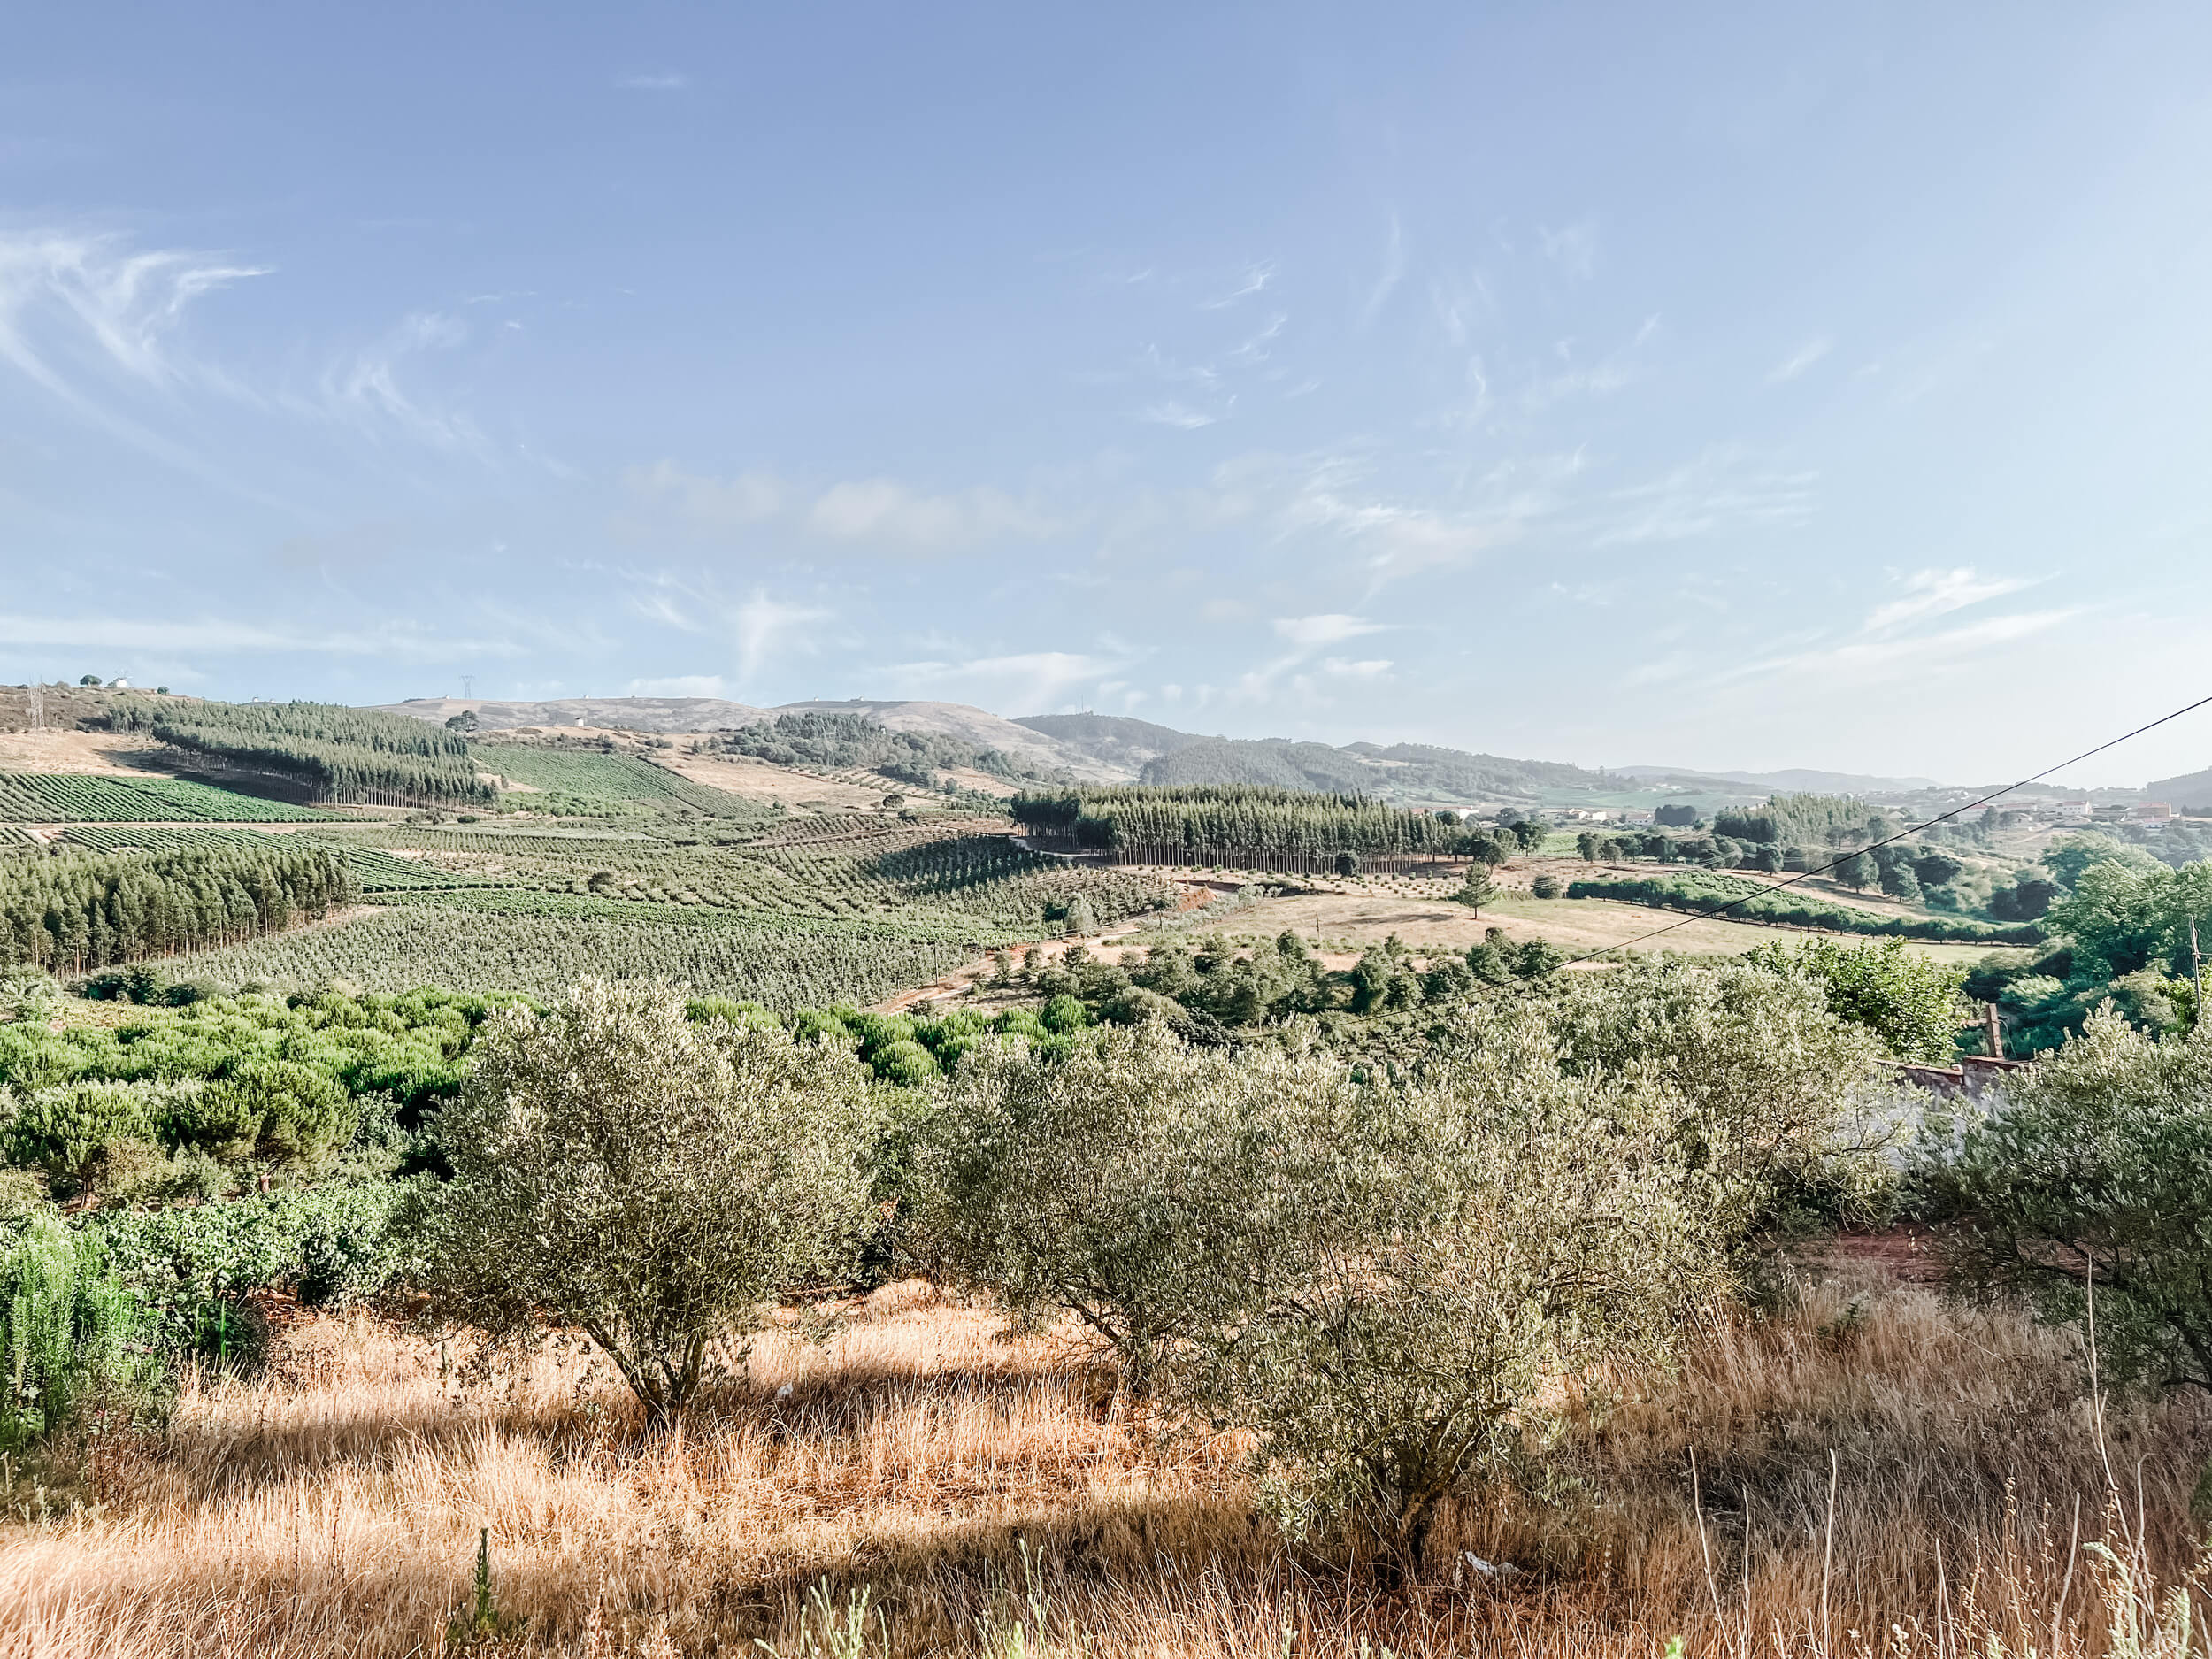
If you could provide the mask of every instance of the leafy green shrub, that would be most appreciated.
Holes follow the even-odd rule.
[[[1807,938],[1791,950],[1776,941],[1745,952],[1745,961],[1778,973],[1803,975],[1818,984],[1832,1013],[1876,1033],[1892,1054],[1902,1059],[1938,1063],[1952,1058],[1957,1033],[1968,1016],[1959,993],[1968,973],[1963,964],[1947,964],[1908,950],[1902,941],[1893,939],[1879,946],[1847,947],[1833,940]]]
[[[1966,1121],[1952,1150],[1937,1149],[1918,1170],[1938,1212],[1955,1219],[1955,1266],[1970,1283],[2027,1292],[2048,1318],[2078,1322],[2087,1316],[2093,1279],[2097,1345],[2107,1371],[2124,1380],[2212,1390],[2212,1035],[2151,1039],[2134,1030],[2115,1010],[2091,1014],[2082,1034],[2007,1080],[2001,1100],[1988,1116]]]
[[[387,1287],[402,1262],[391,1223],[404,1194],[396,1182],[363,1185],[337,1185],[164,1210],[103,1210],[87,1223],[119,1281],[146,1314],[154,1337],[165,1348],[235,1358],[236,1333],[251,1329],[242,1305],[249,1292],[264,1288],[294,1289],[309,1305],[328,1305],[372,1295]]]
[[[58,1430],[138,1421],[159,1412],[165,1397],[165,1379],[143,1307],[108,1270],[96,1236],[71,1229],[49,1210],[0,1225],[0,1363],[4,1363],[7,1386],[0,1394],[0,1448],[12,1450]]]

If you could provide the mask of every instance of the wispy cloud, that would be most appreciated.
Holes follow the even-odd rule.
[[[1386,631],[1392,626],[1348,614],[1330,613],[1295,618],[1278,618],[1272,623],[1274,634],[1298,648],[1314,649],[1340,643],[1356,637]]]
[[[1830,354],[1835,342],[1824,334],[1807,341],[1775,366],[1766,377],[1767,385],[1774,385],[1793,380]]]
[[[176,333],[188,305],[208,293],[267,273],[267,268],[228,263],[216,257],[170,250],[133,251],[116,236],[52,232],[0,233],[0,357],[46,389],[75,403],[84,400],[70,370],[100,365],[148,385],[165,385],[192,375],[195,368],[175,355]]]
[[[1271,261],[1254,264],[1247,268],[1239,285],[1227,294],[1201,303],[1201,309],[1210,310],[1225,309],[1251,296],[1261,293],[1268,288],[1275,274],[1277,265]]]
[[[1168,426],[1186,430],[1193,430],[1216,424],[1221,417],[1189,406],[1179,401],[1170,399],[1147,406],[1141,412],[1141,419],[1150,423]]]
[[[1386,306],[1406,274],[1407,260],[1402,222],[1394,211],[1390,218],[1378,278],[1357,314],[1361,328],[1371,326]]]
[[[412,627],[371,625],[325,633],[311,633],[222,620],[138,620],[112,617],[59,618],[0,613],[0,644],[25,647],[72,647],[144,652],[329,653],[366,657],[394,656],[414,660],[448,660],[461,655],[518,656],[522,649],[508,640],[441,637]]]
[[[1540,225],[1538,228],[1539,243],[1543,255],[1569,277],[1581,281],[1594,276],[1598,250],[1598,232],[1594,220],[1586,219],[1555,230]]]
[[[1103,656],[1080,652],[1041,651],[960,659],[922,661],[895,665],[889,671],[895,683],[910,691],[955,692],[991,707],[1004,710],[1040,710],[1060,706],[1079,688],[1096,689],[1125,675],[1134,661],[1134,653]]]
[[[407,315],[376,342],[334,362],[323,376],[322,389],[326,407],[375,438],[392,427],[442,449],[485,455],[489,448],[482,433],[465,414],[440,411],[402,388],[403,367],[411,360],[457,349],[469,339],[469,327],[460,319],[434,311]]]
[[[659,92],[681,90],[689,85],[689,78],[677,72],[629,73],[618,77],[614,84],[619,88],[628,90]]]
[[[880,478],[834,484],[817,498],[806,517],[807,526],[820,536],[841,541],[872,541],[937,552],[1018,539],[1035,540],[1050,534],[1056,526],[1049,518],[1001,491],[983,486],[949,495],[932,495],[913,490],[892,479]]]
[[[1756,469],[1740,449],[1717,445],[1655,480],[1612,493],[1611,506],[1594,516],[1592,544],[1607,546],[1680,541],[1742,526],[1785,526],[1804,522],[1815,510],[1816,474]]]
[[[1789,676],[1804,684],[1823,688],[1899,680],[1963,668],[1968,658],[2044,634],[2082,614],[2079,607],[1991,618],[1951,629],[1907,637],[1881,639],[1856,638],[1836,645],[1769,657],[1745,664],[1717,677],[1722,682],[1760,677]]]
[[[1909,624],[1970,606],[2037,585],[2032,579],[1982,576],[1972,567],[1922,570],[1904,579],[1902,595],[1879,606],[1865,619],[1865,631],[1875,634],[1893,632]]]
[[[634,496],[672,512],[693,531],[726,535],[773,524],[827,544],[946,553],[1011,541],[1046,540],[1065,527],[1056,518],[1037,505],[987,486],[933,495],[889,478],[845,480],[813,491],[764,471],[747,471],[726,480],[689,474],[665,460],[626,472],[624,481]]]

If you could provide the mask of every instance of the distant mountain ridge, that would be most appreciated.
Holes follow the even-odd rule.
[[[1256,784],[1321,792],[1356,792],[1412,804],[1560,804],[1560,797],[1632,795],[1659,784],[1744,801],[1769,793],[1904,793],[1931,786],[1931,781],[1807,769],[1719,772],[1650,765],[1593,770],[1565,763],[1509,757],[1420,743],[1333,745],[1286,738],[1241,739],[1197,734],[1130,717],[1083,713],[1004,718],[972,705],[923,700],[875,699],[809,700],[766,708],[713,698],[608,697],[534,702],[426,698],[384,706],[385,710],[441,724],[464,710],[473,712],[486,733],[531,726],[679,733],[736,729],[806,711],[857,714],[892,730],[943,737],[1003,754],[1025,766],[1089,782],[1141,782],[1157,785]],[[2212,801],[2212,772],[2151,785],[2151,793],[2198,791]]]
[[[1646,780],[1746,785],[1781,792],[1841,794],[1858,794],[1870,791],[1904,793],[1941,786],[1935,780],[1916,777],[1895,778],[1801,768],[1760,772],[1736,771],[1711,772],[1686,768],[1652,765],[1638,765],[1607,769],[1609,775],[1630,777]]]

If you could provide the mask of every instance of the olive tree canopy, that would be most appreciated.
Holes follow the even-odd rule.
[[[683,996],[665,987],[586,980],[547,1016],[503,1009],[483,1027],[468,1088],[435,1124],[454,1179],[425,1199],[417,1217],[426,1285],[440,1311],[495,1334],[547,1323],[580,1327],[611,1358],[657,1427],[675,1423],[701,1379],[711,1340],[755,1328],[775,1295],[834,1264],[866,1220],[871,1110],[865,1071],[842,1046],[795,1043],[788,1033],[687,1020]]]

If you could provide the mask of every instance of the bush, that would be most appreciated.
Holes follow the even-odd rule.
[[[448,1187],[425,1194],[411,1222],[424,1283],[440,1311],[495,1334],[530,1333],[544,1320],[580,1328],[612,1359],[656,1427],[674,1426],[703,1377],[710,1341],[758,1327],[770,1298],[836,1265],[862,1232],[867,1211],[872,1113],[866,1071],[841,1043],[796,1043],[787,1033],[687,1021],[680,996],[663,988],[587,979],[543,1019],[519,1010],[496,1015],[480,1036],[470,1086],[433,1125],[455,1173]]]
[[[145,1312],[156,1340],[168,1349],[204,1352],[222,1360],[253,1359],[250,1344],[242,1355],[239,1334],[252,1328],[243,1305],[250,1292],[265,1288],[290,1289],[310,1306],[333,1305],[373,1295],[389,1286],[402,1262],[391,1224],[405,1194],[396,1183],[329,1187],[155,1210],[104,1210],[88,1223],[119,1281]]]
[[[1532,895],[1540,899],[1557,899],[1565,893],[1566,886],[1556,875],[1544,874],[1535,878],[1532,886]]]
[[[0,1393],[0,1447],[12,1451],[57,1431],[137,1421],[158,1412],[165,1396],[165,1379],[142,1306],[109,1272],[96,1237],[70,1229],[50,1210],[0,1225],[0,1363],[5,1363],[9,1386]]]
[[[2093,1282],[2097,1343],[2107,1371],[2122,1380],[2212,1390],[2212,1034],[2150,1040],[2110,1009],[2091,1015],[2082,1033],[2008,1081],[2002,1100],[1990,1115],[1964,1124],[1953,1151],[1928,1157],[1918,1171],[1938,1210],[1955,1217],[1955,1265],[1970,1283],[2027,1292],[2047,1317],[2067,1322],[2086,1317]]]
[[[1893,1056],[1905,1059],[1939,1064],[1954,1056],[1956,1035],[1968,1013],[1959,993],[1968,973],[1963,964],[1946,964],[1908,950],[1902,941],[1891,940],[1879,946],[1847,947],[1832,940],[1804,939],[1791,952],[1778,941],[1745,952],[1745,961],[1778,973],[1802,975],[1819,985],[1830,1010],[1840,1018],[1875,1032]]]

